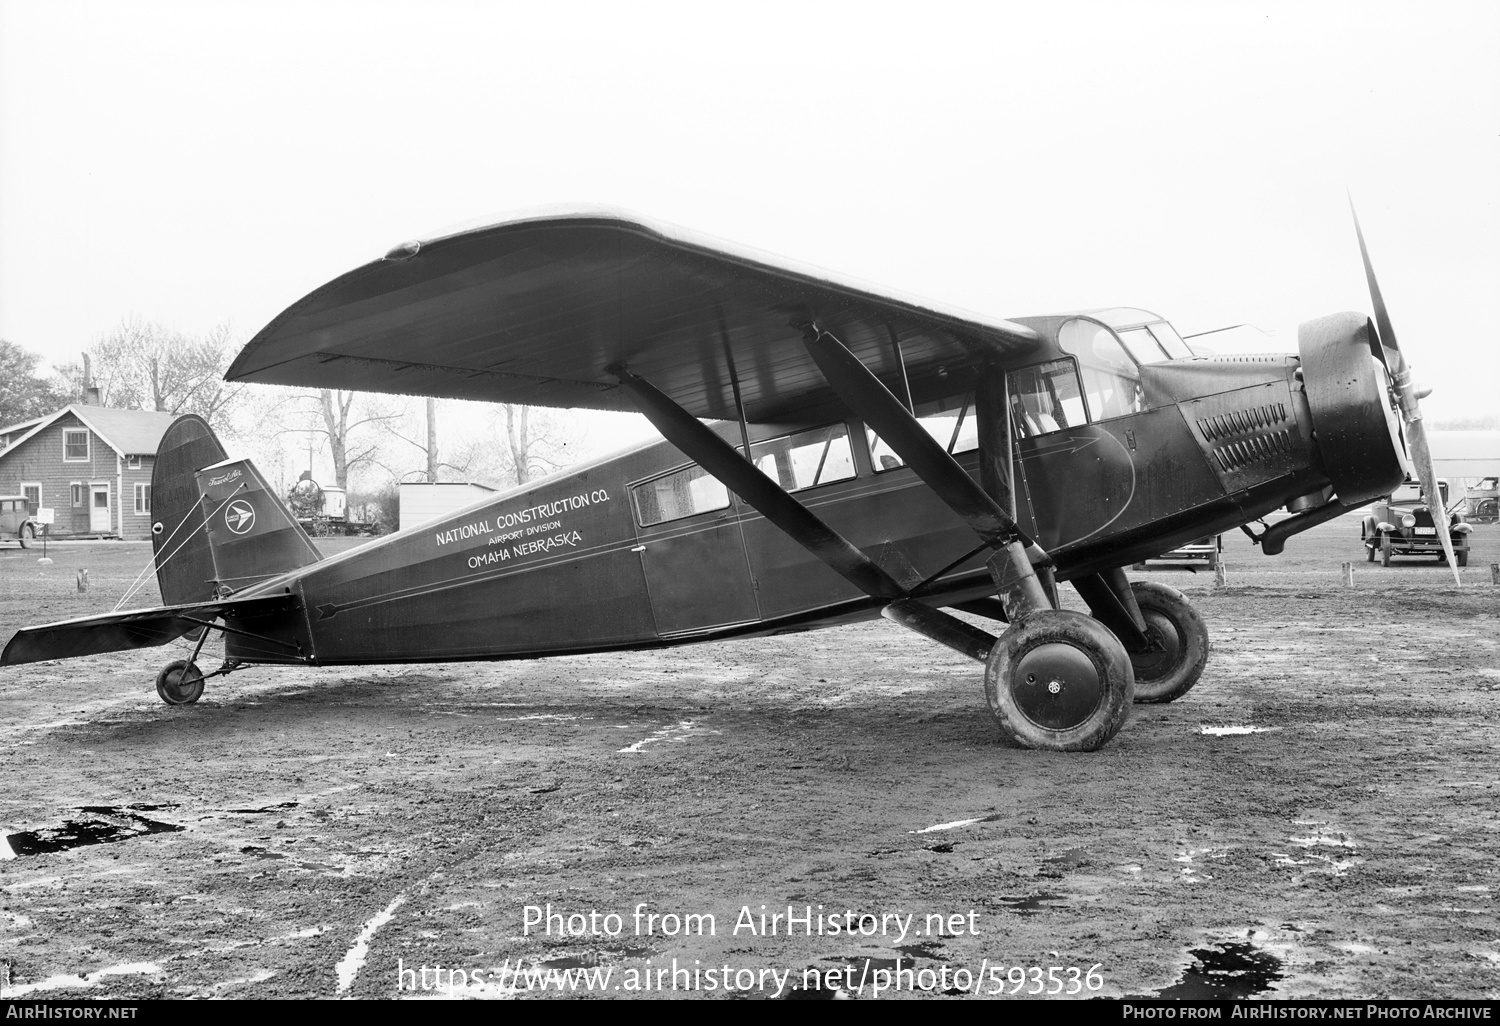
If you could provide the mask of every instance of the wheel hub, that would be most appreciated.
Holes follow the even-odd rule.
[[[1016,663],[1011,686],[1016,705],[1025,716],[1038,726],[1055,730],[1065,730],[1086,721],[1096,710],[1103,698],[1103,690],[1099,672],[1094,662],[1086,653],[1071,645],[1060,643],[1045,643],[1027,651]]]
[[[1138,681],[1160,679],[1170,674],[1182,658],[1183,644],[1181,637],[1170,619],[1156,610],[1142,608],[1142,615],[1146,622],[1146,631],[1149,647],[1146,651],[1129,653],[1133,670]]]

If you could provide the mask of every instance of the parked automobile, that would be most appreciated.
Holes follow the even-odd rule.
[[[1482,479],[1469,491],[1466,499],[1468,519],[1474,522],[1493,523],[1500,519],[1500,478],[1490,476]]]
[[[22,548],[29,547],[41,530],[30,512],[27,497],[20,495],[0,495],[0,541],[18,540]]]
[[[1471,527],[1460,512],[1447,512],[1448,484],[1446,480],[1438,481],[1443,505],[1435,507],[1429,504],[1418,482],[1409,480],[1388,497],[1376,501],[1362,523],[1361,536],[1367,552],[1367,560],[1373,562],[1378,554],[1383,566],[1389,566],[1392,556],[1419,555],[1436,555],[1440,561],[1445,559],[1433,517],[1440,515],[1448,516],[1456,566],[1467,566]]]

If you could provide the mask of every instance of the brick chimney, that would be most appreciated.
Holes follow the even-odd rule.
[[[96,406],[102,406],[102,402],[100,389],[93,383],[90,358],[85,352],[82,356],[83,364],[83,405]]]

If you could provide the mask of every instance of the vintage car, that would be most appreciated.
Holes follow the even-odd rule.
[[[18,540],[23,549],[29,546],[41,530],[30,513],[27,497],[20,495],[0,495],[0,542]]]
[[[1446,480],[1438,481],[1443,504],[1437,507],[1429,506],[1418,482],[1409,480],[1388,497],[1376,501],[1362,523],[1361,534],[1368,560],[1373,562],[1378,554],[1383,566],[1389,566],[1392,557],[1399,555],[1436,555],[1440,561],[1445,559],[1434,521],[1434,515],[1448,515],[1456,566],[1467,566],[1471,526],[1459,512],[1447,513],[1448,485]]]
[[[1469,489],[1466,499],[1469,520],[1484,523],[1493,523],[1500,519],[1500,478],[1490,476],[1482,479],[1473,487]]]

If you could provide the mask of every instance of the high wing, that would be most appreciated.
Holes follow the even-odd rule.
[[[0,655],[0,665],[13,665],[164,645],[186,635],[219,617],[241,621],[284,614],[296,610],[296,601],[291,595],[280,594],[207,603],[171,606],[86,617],[23,629],[17,632]]]
[[[847,281],[677,228],[607,211],[572,212],[513,220],[406,245],[321,287],[283,312],[244,348],[225,376],[232,380],[424,395],[569,408],[636,410],[613,370],[621,367],[645,378],[698,418],[737,419],[736,383],[749,420],[759,422],[841,415],[844,409],[803,345],[803,327],[812,321],[835,334],[868,368],[900,395],[903,368],[915,395],[937,394],[950,370],[976,352],[1006,357],[1027,353],[1040,341],[1032,328],[1004,320],[989,320]]]

